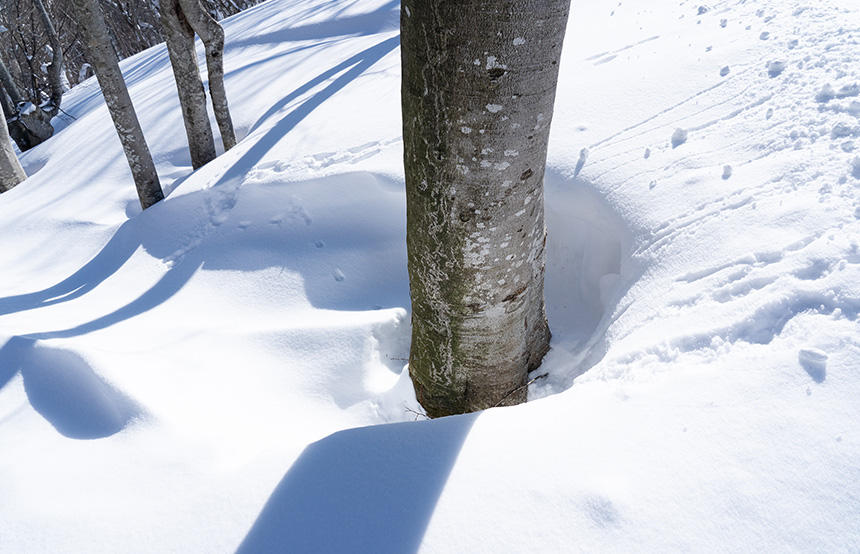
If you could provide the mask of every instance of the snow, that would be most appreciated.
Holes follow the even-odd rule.
[[[21,156],[31,179],[0,197],[0,268],[0,552],[295,552],[751,551],[857,551],[860,546],[860,159],[857,155],[860,7],[836,0],[810,4],[794,0],[709,5],[657,2],[608,6],[597,0],[575,2],[564,50],[545,185],[549,233],[546,293],[553,343],[526,405],[423,422],[404,367],[409,338],[396,1],[271,0],[227,20],[226,83],[240,145],[192,173],[166,51],[157,45],[122,64],[168,199],[141,214],[126,163],[93,78],[67,93],[55,137]]]

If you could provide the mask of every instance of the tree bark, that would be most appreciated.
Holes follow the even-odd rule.
[[[15,106],[22,102],[22,98],[14,81],[5,63],[0,58],[0,82],[5,90],[10,99]],[[7,114],[10,118],[12,114]]]
[[[63,82],[63,51],[61,43],[50,16],[42,0],[33,0],[47,34],[52,53],[52,58],[51,62],[48,66],[48,79],[51,91],[50,98],[50,103],[46,111],[50,117],[56,116],[60,108],[64,91]]]
[[[0,102],[0,115],[2,115],[2,124],[0,124],[0,193],[5,192],[11,189],[27,178],[26,174],[13,150],[10,137],[5,122],[5,115]]]
[[[83,44],[88,53],[131,170],[142,208],[146,209],[164,198],[149,149],[146,142],[125,83],[97,0],[73,0]]]
[[[8,113],[6,123],[9,133],[22,152],[26,151],[50,138],[53,134],[54,130],[50,123],[51,115],[43,111],[31,103],[25,102],[20,93],[5,64],[0,58],[0,83],[14,105],[13,109]],[[27,108],[22,110],[22,106]]]
[[[5,89],[0,82],[0,104],[5,114],[11,114],[15,111],[15,107],[5,91]]]
[[[221,26],[203,7],[198,0],[178,0],[184,14],[189,24],[201,39],[205,47],[210,94],[212,99],[214,115],[220,131],[224,148],[228,150],[236,145],[236,138],[229,110],[224,80],[223,56],[225,36]]]
[[[201,167],[216,157],[215,145],[211,126],[208,115],[206,94],[200,77],[194,40],[194,31],[180,8],[178,0],[161,0],[159,11],[179,96],[191,157],[193,169]]]
[[[561,49],[569,11],[569,0],[404,0],[401,11],[402,98],[407,208],[407,244],[413,316],[409,367],[418,400],[432,418],[526,401],[528,372],[538,367],[549,346],[550,332],[546,321],[543,294],[546,231],[544,222],[543,181]]]

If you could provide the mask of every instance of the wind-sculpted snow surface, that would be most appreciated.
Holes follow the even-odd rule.
[[[225,81],[239,145],[193,173],[166,51],[160,45],[121,63],[168,199],[141,214],[116,134],[93,80],[78,86],[63,99],[69,118],[52,139],[21,156],[30,179],[0,197],[0,269],[0,552],[332,552],[857,551],[860,547],[860,187],[860,6],[841,1],[729,3],[575,3],[565,46],[545,185],[549,232],[546,295],[554,347],[534,376],[529,404],[441,421],[423,422],[405,368],[410,330],[399,104],[398,3],[386,1],[270,0],[226,21]]]

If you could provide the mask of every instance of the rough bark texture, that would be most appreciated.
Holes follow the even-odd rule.
[[[31,104],[23,113],[20,108],[27,105],[21,95],[4,62],[0,58],[0,83],[14,106],[7,114],[6,124],[11,137],[16,143],[21,151],[25,151],[45,141],[53,135],[54,130],[50,123],[52,115]]]
[[[21,151],[25,151],[32,147],[40,142],[41,126],[36,126],[36,132],[30,131],[19,116],[18,108],[23,101],[20,93],[5,63],[0,58],[0,83],[9,99],[11,106],[4,102],[4,110],[6,114],[5,124],[11,137],[16,143]]]
[[[13,104],[17,106],[22,100],[21,96],[15,83],[5,63],[0,58],[0,84],[2,84],[5,91]],[[7,116],[11,116],[11,114],[7,114]]]
[[[413,319],[410,371],[419,401],[430,416],[435,417],[526,401],[528,372],[538,367],[549,346],[550,335],[545,315],[543,292],[546,234],[544,221],[543,180],[561,48],[569,10],[569,0],[404,0],[401,11],[402,95],[407,196],[407,240]]]
[[[64,91],[63,82],[63,51],[61,43],[50,16],[42,0],[33,0],[37,11],[47,34],[52,53],[51,63],[47,66],[48,79],[51,91],[49,103],[43,109],[48,112],[51,117],[55,116],[59,111]]]
[[[5,114],[10,114],[15,111],[15,107],[9,97],[6,93],[2,83],[0,83],[0,104]]]
[[[107,28],[100,9],[97,0],[73,0],[81,37],[92,64],[133,175],[141,205],[145,209],[163,199],[163,195],[153,161],[120,70],[117,57],[111,43]]]
[[[189,24],[201,39],[205,47],[210,93],[212,100],[214,114],[221,134],[225,151],[236,145],[236,138],[229,110],[224,82],[224,75],[223,58],[225,37],[221,26],[202,6],[199,0],[179,0],[179,4]]]
[[[206,95],[198,68],[196,50],[194,42],[194,32],[181,9],[178,0],[161,0],[159,11],[179,96],[191,157],[193,169],[201,167],[216,157],[215,143],[208,115]]]
[[[11,140],[5,124],[0,124],[0,193],[8,191],[27,178],[26,175],[12,147]],[[0,104],[0,114],[5,122],[5,113],[2,109],[2,104]]]

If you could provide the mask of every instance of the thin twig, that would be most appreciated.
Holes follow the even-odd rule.
[[[77,120],[78,119],[74,116],[70,114],[61,108],[59,107],[57,107],[58,111],[73,119],[73,120]]]
[[[415,415],[415,421],[416,421],[420,418],[425,418],[423,419],[429,420],[430,418],[425,414],[419,412],[405,405],[404,404],[404,408],[407,412]]]
[[[493,407],[498,407],[508,398],[512,395],[521,390],[528,387],[535,382],[541,379],[548,377],[549,373],[545,373],[534,378],[525,384],[518,387],[512,390],[503,396]]]

